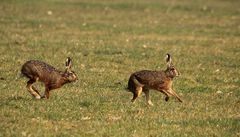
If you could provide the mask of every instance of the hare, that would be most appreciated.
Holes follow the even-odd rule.
[[[132,74],[131,75],[128,82],[128,90],[133,93],[132,103],[133,102],[135,101],[137,97],[139,97],[143,90],[146,96],[146,100],[148,104],[152,106],[153,104],[150,99],[149,93],[149,89],[153,89],[161,92],[166,95],[165,100],[166,101],[170,100],[169,99],[169,96],[173,96],[177,98],[179,100],[178,101],[182,102],[182,101],[172,88],[172,84],[173,78],[179,76],[180,74],[177,70],[172,63],[172,60],[170,54],[166,54],[167,69],[162,71],[158,71],[144,70],[136,72]]]
[[[33,97],[37,99],[46,98],[48,99],[50,94],[49,95],[50,90],[56,89],[67,83],[73,82],[77,80],[77,76],[72,70],[71,72],[71,68],[72,62],[71,64],[71,59],[68,57],[66,61],[66,67],[65,71],[60,71],[56,69],[52,66],[44,62],[36,60],[31,60],[26,62],[22,67],[21,71],[22,75],[30,79],[27,83],[27,88],[29,92]],[[44,83],[45,87],[45,93],[42,97],[36,88],[32,85],[37,81],[40,81]]]

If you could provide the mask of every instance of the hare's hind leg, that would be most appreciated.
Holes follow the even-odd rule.
[[[139,97],[141,94],[143,89],[141,88],[145,85],[143,85],[137,80],[135,76],[131,76],[129,80],[128,86],[132,93],[133,93],[133,97],[131,101],[134,102],[138,96]]]
[[[144,92],[146,96],[146,100],[148,105],[153,106],[153,104],[151,100],[150,101],[149,89],[145,87],[143,87],[143,92]]]
[[[38,90],[32,85],[32,89],[40,96],[40,94]],[[38,81],[39,78],[37,77],[35,81],[35,82]]]
[[[136,98],[140,96],[142,92],[142,87],[137,87],[136,87],[134,92],[133,90],[133,97],[131,101],[134,103],[136,99]]]
[[[37,82],[36,81],[35,79],[30,79],[27,83],[27,88],[29,92],[34,98],[39,99],[41,98],[39,93],[36,89],[36,88],[33,87],[33,83]]]
[[[32,89],[40,96],[40,94],[38,90],[33,86],[32,85]]]

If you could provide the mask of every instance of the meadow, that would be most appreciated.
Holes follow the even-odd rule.
[[[0,137],[15,136],[61,136],[146,137],[171,137],[175,136],[198,137],[216,136],[231,137],[240,136],[240,21],[240,0],[234,0],[145,0],[5,0],[0,0],[0,133]],[[78,82],[68,84],[59,89],[52,91],[49,99],[36,100],[31,97],[26,88],[26,78],[20,76],[20,69],[24,62],[31,59],[44,61],[63,71],[66,57],[71,57],[73,62],[73,70],[78,74]],[[173,97],[166,103],[162,93],[151,91],[150,93],[154,106],[150,107],[146,104],[144,94],[137,99],[135,103],[131,103],[132,94],[126,91],[127,83],[130,74],[136,71],[144,69],[155,70],[166,70],[165,55],[169,52],[177,69],[181,72],[181,76],[174,79],[174,88],[181,97],[184,103],[179,103]],[[43,93],[44,89],[41,83],[35,84]]]

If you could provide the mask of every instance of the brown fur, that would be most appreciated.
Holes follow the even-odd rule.
[[[177,98],[181,103],[182,101],[179,96],[175,93],[172,88],[172,84],[173,78],[180,75],[180,74],[175,68],[171,62],[171,58],[169,54],[167,54],[167,69],[163,71],[158,71],[144,70],[136,72],[132,74],[131,75],[128,82],[128,90],[133,93],[132,103],[133,102],[137,99],[136,98],[140,96],[141,92],[143,92],[146,94],[146,98],[147,102],[149,105],[153,105],[150,99],[149,92],[150,89],[153,89],[161,92],[166,95],[166,96],[165,100],[168,101],[169,97],[169,96],[173,96]]]
[[[77,80],[77,78],[76,74],[72,71],[70,70],[71,66],[71,60],[69,57],[66,62],[66,69],[64,72],[56,69],[50,65],[44,62],[36,60],[32,60],[28,61],[22,66],[21,73],[28,78],[29,78],[29,81],[27,83],[27,88],[30,94],[34,97],[38,99],[47,97],[46,98],[48,99],[50,90],[56,89],[67,83],[73,82]],[[45,92],[44,96],[41,97],[40,93],[38,91],[33,85],[36,81],[40,81],[44,83],[45,87]]]

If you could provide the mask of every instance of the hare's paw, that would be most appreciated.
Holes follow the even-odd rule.
[[[153,106],[154,106],[151,100],[147,101],[148,105]]]
[[[166,98],[165,96],[165,98],[166,103],[169,99],[168,95]]]
[[[36,97],[35,95],[35,99],[41,99],[41,96],[37,95]]]

